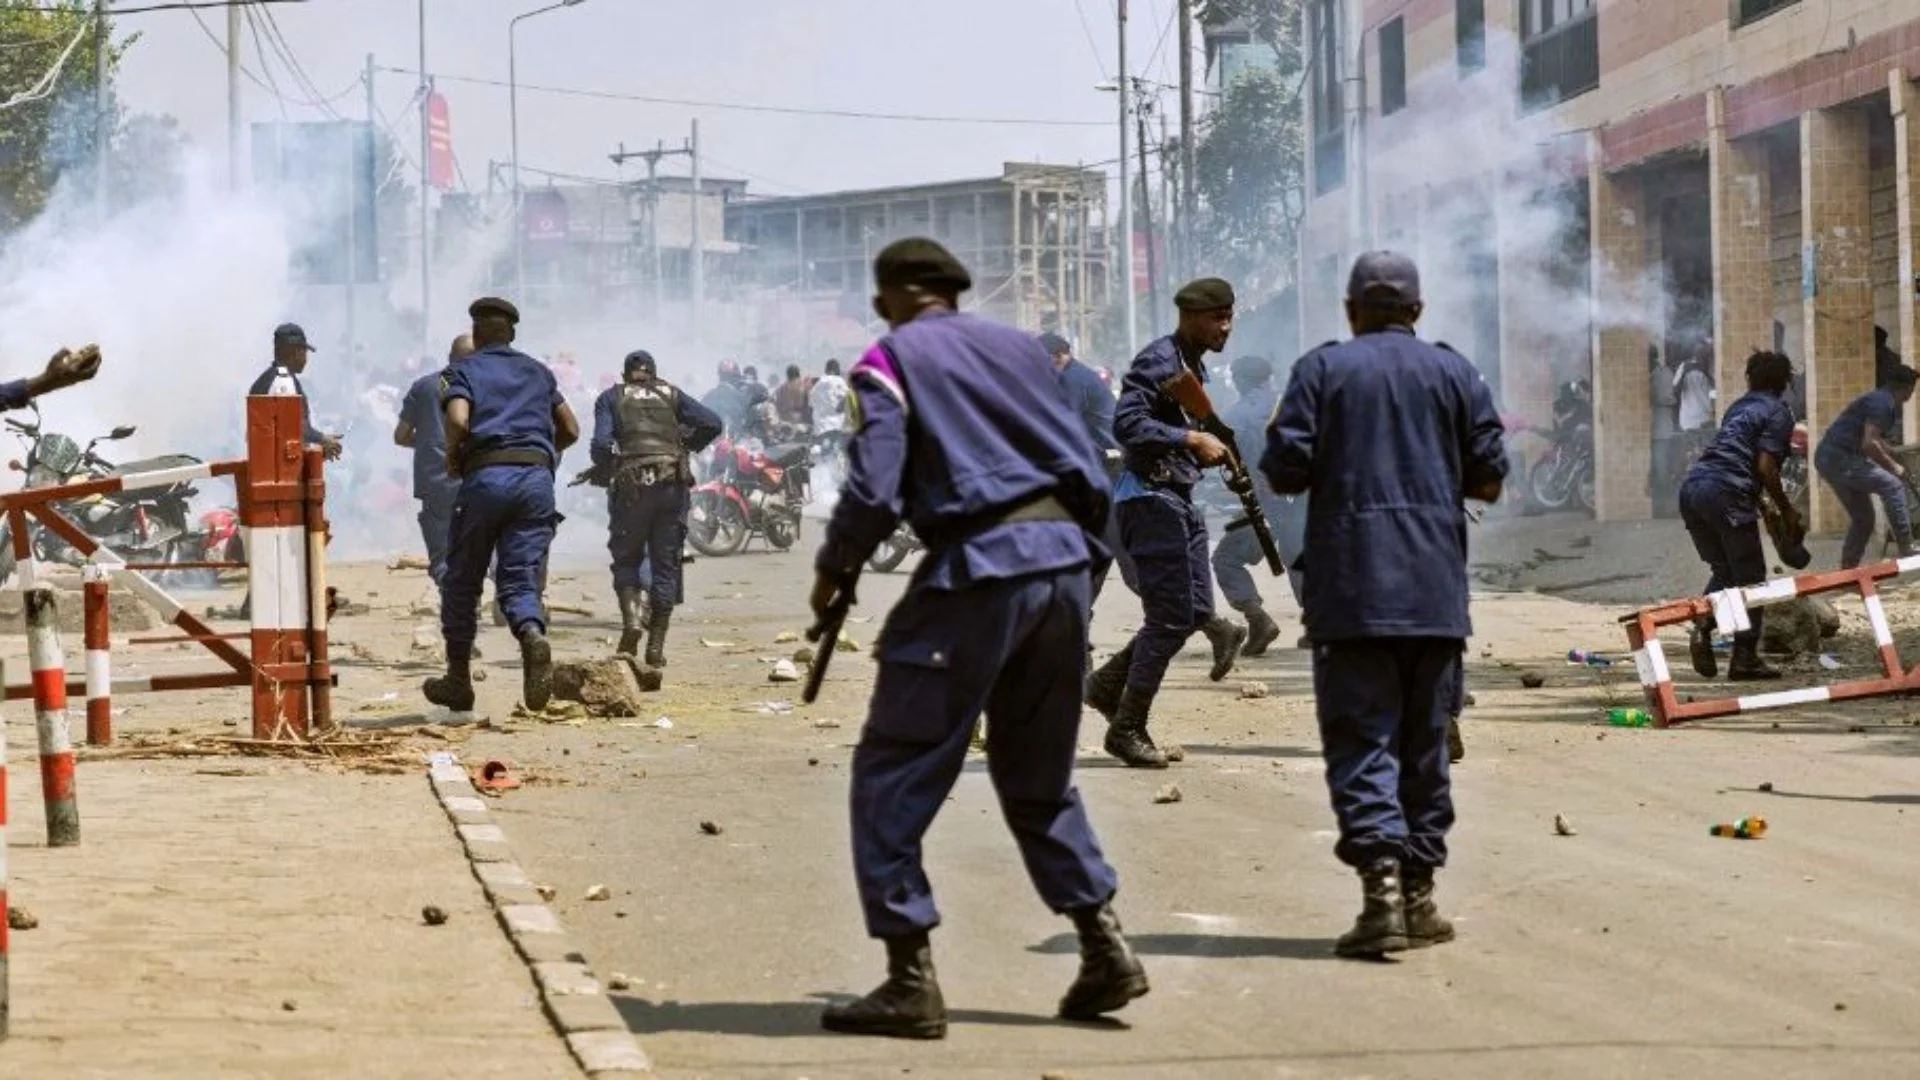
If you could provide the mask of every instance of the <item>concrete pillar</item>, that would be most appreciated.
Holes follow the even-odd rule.
[[[1772,205],[1768,147],[1759,139],[1733,140],[1725,134],[1723,91],[1717,87],[1709,92],[1709,162],[1712,224],[1713,328],[1718,406],[1722,412],[1744,393],[1745,361],[1753,351],[1772,348],[1773,282],[1770,252]]]
[[[1898,324],[1894,329],[1903,361],[1910,366],[1920,364],[1920,304],[1916,303],[1915,276],[1920,273],[1920,259],[1916,259],[1916,244],[1920,242],[1920,90],[1906,71],[1896,66],[1890,73],[1890,96],[1895,127],[1898,278]],[[1908,433],[1920,432],[1920,413],[1916,413],[1916,401],[1908,401],[1902,430]],[[1909,441],[1920,441],[1920,435],[1908,434]]]
[[[1649,308],[1643,283],[1648,273],[1647,220],[1642,180],[1632,174],[1610,175],[1604,171],[1604,158],[1595,135],[1589,157],[1593,275],[1593,332],[1597,517],[1604,521],[1650,519],[1653,509],[1647,489],[1651,454],[1651,407],[1647,351],[1657,313]]]
[[[1805,112],[1801,119],[1804,333],[1809,430],[1823,433],[1850,401],[1874,387],[1874,351],[1868,115],[1856,107]],[[1823,534],[1837,532],[1847,519],[1826,484],[1813,484],[1812,531]]]

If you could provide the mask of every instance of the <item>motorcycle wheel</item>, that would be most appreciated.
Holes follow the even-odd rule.
[[[687,527],[687,539],[698,553],[711,557],[724,557],[736,554],[745,546],[750,532],[749,524],[737,505],[730,498],[711,492],[694,492]]]
[[[770,546],[779,551],[790,550],[798,541],[802,526],[801,516],[797,511],[788,513],[773,513],[768,516],[765,528],[765,536]]]
[[[10,524],[0,524],[0,583],[4,583],[13,576],[17,566],[17,561],[12,545]]]
[[[1572,486],[1562,475],[1562,462],[1556,458],[1548,458],[1535,464],[1529,474],[1529,493],[1537,506],[1547,510],[1559,510],[1566,506],[1572,494]]]
[[[868,561],[869,568],[879,573],[891,573],[901,565],[910,553],[910,545],[900,539],[897,532],[880,543]]]
[[[1586,462],[1581,465],[1577,482],[1575,487],[1578,500],[1582,508],[1589,514],[1596,513],[1596,478],[1591,462]]]

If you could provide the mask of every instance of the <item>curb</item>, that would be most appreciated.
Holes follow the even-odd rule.
[[[453,824],[467,854],[473,874],[483,888],[508,939],[528,965],[549,1017],[585,1074],[595,1080],[623,1080],[651,1076],[651,1063],[577,948],[514,857],[502,828],[493,823],[486,804],[452,753],[436,753],[430,756],[429,776],[434,794]]]

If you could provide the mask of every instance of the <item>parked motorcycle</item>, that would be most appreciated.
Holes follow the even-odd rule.
[[[1808,425],[1803,421],[1796,424],[1792,432],[1789,453],[1785,461],[1781,463],[1780,476],[1782,488],[1791,503],[1801,513],[1803,521],[1808,511],[1809,473],[1809,449],[1810,437]]]
[[[868,566],[878,573],[890,573],[900,566],[908,557],[923,550],[924,546],[907,523],[903,520],[893,533],[877,547],[868,561]]]
[[[198,557],[188,526],[188,503],[197,492],[189,483],[178,483],[165,488],[97,495],[52,504],[89,536],[130,561],[157,563],[190,561]],[[25,488],[41,488],[199,464],[199,459],[186,455],[169,455],[116,466],[95,453],[99,443],[122,440],[136,433],[133,426],[121,426],[88,442],[84,448],[67,435],[44,431],[37,406],[30,406],[32,421],[6,418],[5,422],[27,448],[26,459],[8,463],[11,469],[25,473]],[[81,564],[86,560],[59,536],[35,522],[30,530],[30,548],[36,560]],[[9,522],[0,522],[0,581],[12,574],[16,563]]]
[[[700,554],[716,557],[738,554],[755,534],[763,537],[776,550],[789,550],[800,538],[803,508],[808,503],[812,454],[807,444],[775,445],[760,453],[724,438],[714,444],[708,482],[693,488],[687,539]]]

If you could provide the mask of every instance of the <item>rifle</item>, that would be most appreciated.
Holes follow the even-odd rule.
[[[1227,525],[1226,532],[1248,527],[1253,530],[1270,569],[1276,577],[1285,575],[1286,570],[1270,525],[1261,506],[1253,479],[1238,448],[1234,432],[1218,415],[1198,378],[1190,371],[1183,372],[1162,383],[1160,389],[1173,398],[1204,432],[1221,441],[1227,448],[1227,486],[1239,499],[1246,516]]]
[[[806,641],[817,644],[802,695],[802,704],[812,704],[817,697],[833,654],[837,651],[840,635],[854,601],[854,595],[850,586],[843,589],[837,599],[806,633]]]
[[[593,465],[577,474],[570,483],[569,487],[588,485],[605,488],[611,482],[612,466],[608,465]]]

